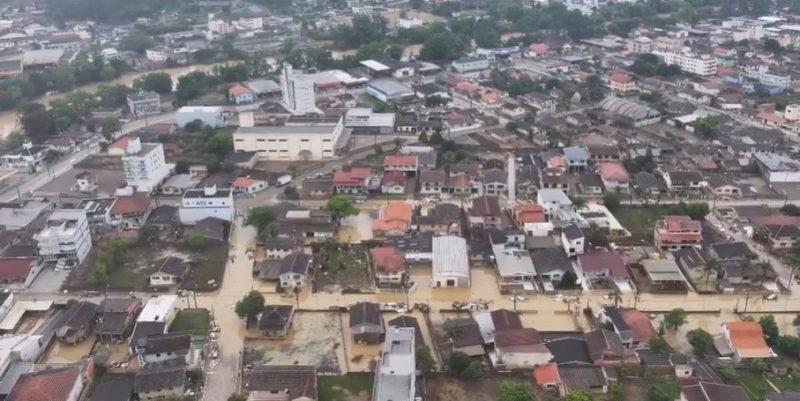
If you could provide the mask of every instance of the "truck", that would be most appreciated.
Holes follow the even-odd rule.
[[[291,183],[292,179],[292,175],[285,175],[278,178],[277,178],[275,186],[277,187],[281,187]]]

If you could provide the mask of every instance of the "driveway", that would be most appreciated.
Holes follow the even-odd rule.
[[[59,292],[62,285],[68,276],[70,271],[56,271],[53,265],[44,268],[26,291],[27,293],[38,294],[51,294]]]

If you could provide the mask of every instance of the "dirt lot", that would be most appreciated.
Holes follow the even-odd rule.
[[[354,289],[363,290],[372,288],[372,282],[367,259],[366,251],[359,247],[350,247],[333,250],[322,249],[320,259],[322,262],[322,269],[316,273],[316,286],[319,291],[330,292],[339,292],[345,289]]]
[[[287,339],[279,340],[254,339],[255,333],[250,333],[251,338],[245,342],[244,358],[245,364],[303,365],[315,365],[320,372],[343,373],[344,361],[345,356],[341,336],[337,334],[342,332],[341,322],[338,313],[333,312],[311,313],[297,312],[294,317],[291,335]]]
[[[500,383],[507,381],[518,382],[531,385],[532,383],[529,372],[517,375],[495,375],[467,381],[464,381],[444,375],[429,376],[426,381],[426,399],[429,401],[460,401],[464,400],[477,401],[496,401],[498,398],[498,387]],[[537,396],[537,399],[546,399],[546,396]]]

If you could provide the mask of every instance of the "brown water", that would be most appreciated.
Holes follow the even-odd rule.
[[[73,345],[60,343],[56,341],[48,354],[46,360],[47,363],[74,363],[79,361],[91,353],[92,348],[95,341],[94,336],[93,336],[80,343]]]

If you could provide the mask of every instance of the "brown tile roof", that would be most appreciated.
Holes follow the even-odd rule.
[[[288,392],[286,399],[293,400],[301,398],[318,399],[316,368],[313,366],[274,366],[257,366],[247,375],[245,383],[247,390],[257,396],[257,392]]]
[[[37,259],[28,257],[29,258],[0,258],[0,280],[7,281],[25,280],[30,273]]]
[[[599,272],[608,269],[613,277],[625,277],[628,275],[624,260],[622,258],[617,252],[590,252],[578,256],[578,260],[581,267],[584,271],[595,272]]]
[[[634,341],[637,341],[642,343],[647,342],[651,339],[656,337],[657,334],[647,315],[640,311],[633,309],[630,309],[622,311],[622,317],[631,330]]]
[[[507,329],[521,329],[523,328],[520,317],[516,312],[510,311],[506,309],[501,309],[490,312],[491,317],[496,331]]]
[[[541,336],[537,330],[530,328],[518,328],[514,329],[506,329],[496,330],[495,335],[495,346],[498,347],[523,346],[541,344],[542,340]]]
[[[77,380],[81,380],[80,377],[81,368],[77,365],[72,367],[56,369],[50,369],[38,372],[23,374],[19,379],[7,397],[5,401],[66,401]]]
[[[118,198],[110,212],[111,215],[129,215],[144,214],[149,208],[151,204],[151,198],[144,196],[123,196]]]
[[[475,216],[484,216],[488,215],[500,217],[502,213],[499,203],[498,198],[494,196],[481,196],[476,198],[472,202],[472,206],[470,209],[470,215]]]
[[[405,271],[405,255],[393,247],[377,247],[372,250],[372,256],[375,269],[377,272],[390,273]]]

